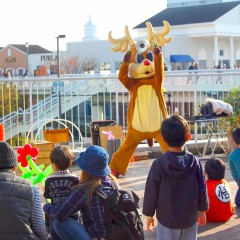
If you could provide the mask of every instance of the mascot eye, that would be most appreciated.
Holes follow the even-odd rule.
[[[140,40],[139,42],[138,40],[136,47],[137,51],[142,53],[143,52],[149,49],[150,45],[148,41],[149,40]]]
[[[149,61],[153,61],[153,52],[152,51],[148,51],[146,57]]]
[[[144,58],[142,54],[141,53],[137,53],[136,56],[136,61],[137,63],[141,63],[142,62]]]

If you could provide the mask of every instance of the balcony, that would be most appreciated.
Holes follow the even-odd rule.
[[[65,127],[69,129],[71,137],[70,144],[81,146],[91,143],[90,128],[90,122],[97,121],[113,120],[123,127],[123,132],[127,131],[127,109],[130,97],[128,92],[122,85],[115,74],[107,75],[65,75],[60,79],[55,77],[23,78],[15,78],[11,80],[0,79],[0,86],[2,94],[0,109],[0,122],[4,127],[5,139],[13,146],[20,146],[30,141],[43,140],[43,131],[46,129],[53,129]],[[164,94],[165,100],[169,114],[172,114],[177,107],[179,114],[187,118],[198,115],[199,105],[203,104],[206,98],[217,98],[223,100],[232,89],[240,86],[240,69],[226,70],[220,70],[177,71],[165,72],[165,79],[163,86],[169,94]],[[200,124],[200,126],[192,129],[193,140],[204,138],[206,131],[204,124]]]

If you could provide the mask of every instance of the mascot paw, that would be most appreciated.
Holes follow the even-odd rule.
[[[113,169],[112,168],[111,173],[112,175],[116,177],[119,177],[120,174],[115,170]]]
[[[156,48],[154,48],[154,53],[155,55],[159,55],[161,53],[161,49],[158,47]]]
[[[124,60],[127,64],[129,62],[131,58],[131,54],[129,53],[130,52],[126,53],[124,57]]]

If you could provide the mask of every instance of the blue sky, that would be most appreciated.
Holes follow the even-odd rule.
[[[130,29],[141,22],[147,19],[166,8],[166,0],[123,0],[119,1],[109,0],[58,0],[43,0],[39,1],[33,0],[1,0],[1,12],[0,16],[1,28],[0,47],[4,47],[8,44],[24,44],[26,43],[39,45],[51,51],[56,51],[56,36],[62,34],[66,34],[66,39],[61,39],[60,44],[60,49],[65,50],[66,46],[66,42],[76,42],[81,41],[84,33],[84,26],[87,22],[90,14],[92,19],[93,24],[97,26],[98,37],[101,39],[107,39],[108,32],[112,29],[114,37],[122,37],[124,33],[124,26],[128,25]]]

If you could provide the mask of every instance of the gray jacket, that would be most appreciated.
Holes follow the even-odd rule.
[[[0,229],[0,239],[2,240],[6,239],[17,240],[22,240],[39,239],[34,233],[31,228],[30,223],[30,217],[32,206],[32,193],[31,182],[24,179],[18,177],[10,171],[2,172],[1,170],[0,175]]]

